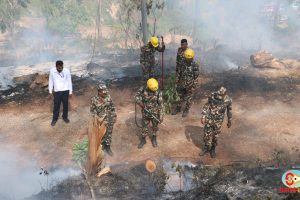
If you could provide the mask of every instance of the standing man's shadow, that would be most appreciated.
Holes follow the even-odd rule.
[[[192,141],[195,146],[199,148],[202,148],[204,146],[203,139],[204,131],[203,133],[203,128],[198,126],[192,126],[188,125],[190,126],[185,126],[185,134],[188,141]]]

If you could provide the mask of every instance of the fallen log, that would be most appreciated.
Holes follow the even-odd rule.
[[[250,61],[252,66],[256,68],[265,68],[280,69],[284,69],[286,68],[286,64],[279,59],[274,58],[272,54],[265,51],[261,52],[259,52],[255,54],[250,56]]]

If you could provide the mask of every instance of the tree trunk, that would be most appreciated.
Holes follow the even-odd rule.
[[[141,0],[141,8],[142,24],[143,40],[144,45],[147,44],[148,40],[148,33],[147,18],[147,13],[146,0]]]
[[[153,31],[153,35],[157,34],[156,33],[156,28],[157,20],[155,15],[154,20],[154,22],[153,27],[154,27]]]
[[[280,4],[280,0],[277,0],[276,5],[274,11],[274,17],[273,26],[276,30],[277,26],[277,25],[279,21],[279,12]]]
[[[89,146],[88,147],[88,174],[91,175],[95,175],[99,171],[103,158],[101,147],[101,142],[104,135],[106,131],[106,124],[103,122],[95,121],[95,119],[93,119],[89,126],[88,133]]]
[[[98,0],[97,5],[97,9],[96,22],[97,34],[97,38],[96,40],[98,45],[100,45],[101,39],[102,39],[101,24],[101,0]],[[100,50],[100,47],[99,48]]]
[[[199,7],[200,3],[199,5],[200,1],[199,0],[195,0],[195,5],[194,16],[194,20],[193,27],[192,36],[195,37],[197,33],[198,20],[197,15],[199,12]]]

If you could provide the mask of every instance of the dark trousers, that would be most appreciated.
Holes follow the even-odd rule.
[[[53,115],[53,120],[56,121],[58,120],[60,108],[61,102],[63,103],[63,116],[62,114],[63,119],[67,119],[68,117],[68,104],[69,94],[69,90],[67,91],[54,92],[54,98]]]

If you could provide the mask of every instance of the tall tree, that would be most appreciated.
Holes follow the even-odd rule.
[[[194,17],[193,28],[192,35],[194,38],[197,34],[198,24],[198,18],[199,8],[200,2],[199,0],[195,0],[195,4]]]
[[[136,3],[131,0],[121,0],[123,1],[119,4],[118,13],[117,15],[119,23],[117,27],[120,29],[120,32],[116,31],[119,33],[120,33],[122,39],[124,39],[124,42],[125,48],[128,48],[128,42],[132,37],[132,36],[136,34],[137,30],[136,17],[135,19],[136,9]]]
[[[97,35],[97,39],[98,43],[99,43],[102,37],[101,26],[101,0],[98,0],[97,3],[97,10],[96,19]]]
[[[148,31],[147,16],[147,4],[146,0],[141,0],[141,8],[142,24],[143,40],[144,45],[147,44],[148,40]]]
[[[29,3],[29,0],[1,0],[0,3],[0,30],[1,32],[5,32],[7,31],[11,33],[9,34],[13,34],[15,29],[15,23],[20,17],[20,13],[22,8],[26,8],[28,3]]]
[[[154,19],[153,22],[153,30],[152,35],[156,35],[157,25],[157,21],[162,15],[163,9],[164,11],[165,1],[163,0],[153,0],[154,6],[153,4],[151,11],[153,12],[151,12]]]
[[[90,20],[90,16],[85,7],[81,2],[82,1],[74,0],[63,1],[59,0],[43,0],[43,13],[45,16],[47,20],[47,24],[49,28],[57,32],[68,34],[73,33],[76,29],[78,25],[85,25],[89,24]]]

